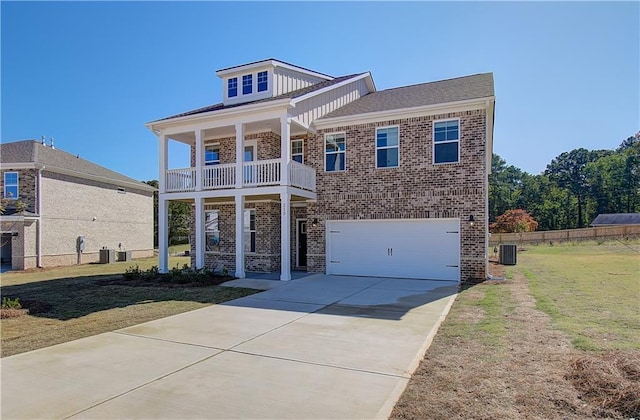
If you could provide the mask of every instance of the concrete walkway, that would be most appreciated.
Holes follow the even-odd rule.
[[[100,418],[121,419],[138,418],[205,419],[209,418],[338,419],[387,418],[455,298],[456,286],[449,282],[434,281],[328,276],[317,274],[288,282],[255,295],[131,327],[1,359],[2,389],[1,419]]]

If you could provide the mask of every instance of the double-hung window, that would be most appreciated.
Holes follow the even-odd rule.
[[[438,121],[434,122],[433,160],[434,164],[449,163],[455,163],[459,162],[459,144],[460,140],[459,127],[459,120],[454,120]]]
[[[242,93],[243,95],[247,95],[252,93],[252,74],[248,74],[250,75],[246,75],[242,76]]]
[[[302,164],[304,163],[304,140],[292,140],[291,144],[292,150],[292,160],[296,161]]]
[[[205,165],[216,165],[220,164],[220,145],[209,145],[205,147]]]
[[[260,92],[267,91],[268,89],[268,74],[267,70],[262,72],[258,72],[257,75],[257,91]]]
[[[256,213],[255,209],[244,209],[244,248],[245,252],[256,252]]]
[[[325,135],[325,172],[343,171],[345,170],[346,150],[346,137],[344,133],[337,134],[329,134]]]
[[[391,168],[399,166],[399,127],[386,127],[376,129],[376,168]]]
[[[219,218],[219,210],[213,210],[211,211],[205,211],[205,229],[206,251],[220,252],[220,241]]]
[[[18,172],[4,172],[4,198],[9,199],[15,199],[19,198],[19,179]]]
[[[232,78],[228,79],[228,92],[227,96],[230,98],[232,97],[236,97],[238,93],[238,79],[236,78]]]

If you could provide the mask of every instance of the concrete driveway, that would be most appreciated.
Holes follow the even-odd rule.
[[[1,359],[2,391],[1,419],[88,418],[199,418],[234,418],[321,419],[387,418],[455,298],[456,284],[435,281],[329,276],[317,274],[291,281],[255,295],[131,327]]]

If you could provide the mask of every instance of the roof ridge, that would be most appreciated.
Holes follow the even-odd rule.
[[[488,72],[484,73],[478,73],[469,75],[461,76],[438,80],[427,82],[417,83],[409,85],[398,86],[385,89],[376,92],[383,92],[391,90],[409,88],[422,85],[425,85],[438,83],[452,81],[459,79],[469,78],[472,77],[486,75],[493,75],[493,72]]]

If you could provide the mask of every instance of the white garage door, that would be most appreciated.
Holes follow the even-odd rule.
[[[344,275],[446,280],[460,281],[460,250],[459,219],[407,219],[397,220],[326,221],[326,236],[327,274]]]

